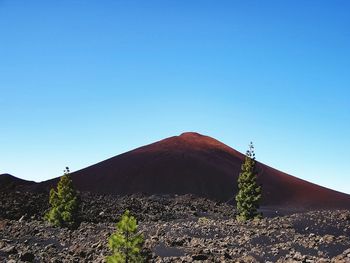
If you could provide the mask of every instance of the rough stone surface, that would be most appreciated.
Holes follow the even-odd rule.
[[[48,194],[19,193],[0,193],[0,262],[102,262],[110,252],[107,246],[107,239],[114,232],[116,223],[125,209],[129,209],[139,220],[139,230],[145,235],[145,243],[143,252],[147,258],[147,262],[310,262],[350,262],[350,210],[335,210],[313,211],[268,217],[258,220],[240,223],[235,220],[234,208],[230,205],[188,195],[182,196],[154,196],[134,195],[121,197],[95,195],[86,193],[82,194],[81,222],[78,228],[74,230],[53,227],[41,219],[48,207]]]

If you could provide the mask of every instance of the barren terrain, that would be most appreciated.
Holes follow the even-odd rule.
[[[78,229],[72,230],[51,227],[41,219],[48,207],[47,194],[41,193],[9,192],[2,191],[0,201],[0,262],[103,262],[105,256],[109,254],[107,239],[115,229],[115,224],[123,211],[128,208],[139,220],[139,229],[145,236],[144,252],[148,262],[350,262],[350,210],[334,210],[312,211],[286,214],[265,208],[265,213],[268,217],[261,220],[242,223],[236,222],[234,207],[227,204],[187,195],[179,196],[149,196],[139,195],[117,196],[82,193],[81,223]]]

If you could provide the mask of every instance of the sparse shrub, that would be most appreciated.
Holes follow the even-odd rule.
[[[236,195],[237,207],[238,216],[237,214],[237,220],[241,221],[245,221],[251,219],[257,218],[261,218],[262,214],[258,212],[259,204],[261,200],[262,194],[262,188],[257,183],[257,175],[255,158],[254,147],[252,142],[251,142],[247,151],[245,159],[243,164],[241,168],[241,172],[238,179],[238,194]]]
[[[206,217],[201,217],[199,218],[198,219],[198,223],[200,224],[204,224],[204,225],[209,223],[210,220]]]
[[[64,175],[61,177],[57,187],[57,192],[55,189],[51,189],[50,192],[49,202],[51,207],[45,216],[46,220],[53,224],[54,226],[67,227],[71,228],[76,226],[78,222],[78,217],[79,199],[73,186],[70,174],[69,168],[67,166],[64,171]]]
[[[116,227],[117,228],[116,232],[111,235],[109,239],[109,246],[112,251],[112,256],[109,256],[106,258],[108,263],[140,263],[145,261],[141,253],[142,246],[144,242],[143,235],[137,233],[138,226],[135,217],[131,216],[129,211],[126,210],[121,219],[117,224]]]

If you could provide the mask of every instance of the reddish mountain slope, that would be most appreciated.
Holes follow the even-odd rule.
[[[171,137],[117,156],[78,171],[72,174],[74,183],[79,189],[93,192],[126,194],[139,192],[153,194],[183,194],[190,193],[220,200],[229,200],[234,196],[237,190],[236,182],[244,156],[240,153],[213,138],[195,133],[185,133],[179,136]],[[281,172],[265,165],[258,163],[259,174],[258,179],[263,186],[264,194],[264,204],[289,207],[317,208],[350,207],[350,196],[318,186]],[[40,185],[46,187],[56,182],[55,178]]]

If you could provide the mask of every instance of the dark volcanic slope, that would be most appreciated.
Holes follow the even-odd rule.
[[[31,181],[24,180],[16,177],[9,174],[1,174],[0,177],[0,190],[7,190],[18,189],[22,187],[24,187],[35,184],[35,182]]]
[[[151,194],[185,194],[189,193],[221,200],[230,200],[237,191],[236,182],[244,156],[240,153],[213,138],[195,133],[185,133],[179,136],[171,137],[117,156],[78,171],[72,174],[75,185],[81,190],[104,193],[126,194],[139,192]],[[350,207],[350,196],[318,186],[291,176],[259,163],[259,180],[264,190],[264,204],[300,208],[317,208]],[[39,184],[46,187],[56,181],[55,179]]]

